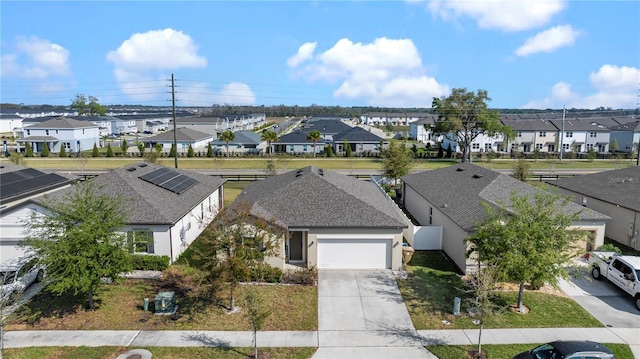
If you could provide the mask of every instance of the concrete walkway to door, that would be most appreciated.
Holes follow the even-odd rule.
[[[413,325],[391,270],[320,270],[318,277],[318,350],[312,358],[387,358],[391,357],[412,358],[437,358],[424,348],[421,339]]]

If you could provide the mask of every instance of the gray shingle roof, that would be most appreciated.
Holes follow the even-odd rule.
[[[307,167],[288,172],[249,184],[231,206],[238,206],[244,203],[251,205],[252,215],[265,219],[283,227],[324,227],[347,228],[406,228],[406,225],[386,196],[373,183],[367,182],[334,172],[313,167]]]
[[[606,171],[550,181],[548,184],[572,191],[581,194],[636,211],[640,212],[640,166],[628,167],[630,168]]]
[[[188,176],[199,181],[195,185],[179,195],[143,180],[138,177],[164,167],[156,164],[141,162],[113,170],[95,177],[91,181],[97,184],[101,193],[121,196],[125,201],[129,217],[126,224],[148,225],[153,224],[173,224],[180,219],[213,192],[224,184],[225,180],[218,177],[205,175],[191,171],[176,169],[171,169],[177,172]],[[59,198],[76,189],[72,187],[57,192],[52,195]],[[47,202],[41,198],[33,202],[43,205]]]
[[[213,139],[213,135],[212,135],[185,127],[186,128],[177,128],[176,133],[176,137],[178,142],[195,142],[208,139]],[[172,142],[174,139],[174,131],[170,130],[154,136],[142,140],[148,142]]]
[[[384,141],[384,139],[366,130],[361,127],[354,127],[339,133],[333,136],[334,142],[338,142],[346,140],[352,143],[364,142],[371,143],[379,143],[380,141]]]
[[[528,119],[524,120],[516,119],[516,120],[504,118],[501,120],[503,124],[508,126],[515,131],[550,131],[555,132],[559,130],[551,123],[547,120],[533,119]]]
[[[97,125],[91,122],[87,121],[82,121],[71,118],[63,117],[59,117],[48,120],[25,127],[25,129],[34,129],[38,128],[53,129],[64,129],[83,128],[87,128],[98,127]]]
[[[640,132],[640,121],[637,121],[633,122],[629,122],[621,125],[609,127],[611,131],[623,131],[636,132]]]
[[[251,131],[236,131],[235,134],[235,139],[229,142],[229,145],[239,144],[240,145],[245,145],[249,144],[256,145],[260,144],[262,142],[261,135]],[[226,142],[221,140],[219,138],[212,141],[212,144],[221,145],[226,145]]]
[[[512,177],[473,164],[466,163],[449,166],[445,168],[421,172],[402,177],[403,182],[436,207],[461,227],[467,230],[472,230],[477,224],[485,218],[486,212],[480,203],[487,202],[495,206],[508,208],[512,194],[532,196],[544,191],[520,181]],[[571,202],[561,209],[565,213],[579,213],[580,220],[606,220],[611,218],[597,212]]]

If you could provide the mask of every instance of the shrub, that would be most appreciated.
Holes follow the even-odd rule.
[[[33,157],[33,150],[30,142],[26,142],[25,149],[25,157]]]
[[[92,151],[92,157],[99,157],[100,155],[100,154],[97,144],[94,143],[94,145]]]
[[[107,147],[107,152],[106,156],[109,157],[114,157],[114,153],[112,147],[111,149],[111,145],[110,143]]]
[[[607,243],[597,248],[597,251],[610,252],[622,253],[621,249],[613,244],[611,243]]]
[[[194,150],[191,144],[190,144],[188,149],[187,156],[187,157],[191,158],[194,157]]]
[[[282,279],[282,283],[290,284],[311,285],[315,285],[317,282],[318,273],[316,267],[312,266],[313,267],[292,270],[288,270],[283,273]]]
[[[133,270],[152,270],[161,271],[167,269],[169,266],[169,256],[142,255],[138,254],[132,256],[133,262]]]
[[[196,269],[187,265],[175,265],[175,264],[163,271],[162,275],[159,281],[160,286],[165,289],[171,289],[181,296],[191,292],[199,286],[200,278],[201,273]]]
[[[66,150],[64,145],[62,145],[60,149],[59,156],[61,158],[66,158],[67,156]]]
[[[276,267],[271,266],[265,263],[261,263],[253,267],[252,267],[250,271],[251,281],[255,282],[278,283],[281,279],[283,275],[282,270]]]
[[[49,150],[48,143],[45,141],[43,144],[42,148],[41,157],[49,157],[50,152]]]

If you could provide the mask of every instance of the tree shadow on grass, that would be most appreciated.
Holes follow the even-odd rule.
[[[84,293],[74,294],[70,291],[59,295],[44,288],[42,291],[37,294],[28,302],[24,304],[14,312],[13,316],[9,318],[8,323],[17,322],[29,324],[36,324],[40,319],[47,318],[62,318],[68,315],[75,314],[82,310],[88,310],[87,295]],[[97,310],[103,301],[98,297],[94,296],[94,304]]]
[[[182,337],[183,340],[191,342],[196,342],[205,347],[212,347],[219,348],[226,351],[235,352],[242,355],[247,355],[247,353],[241,351],[231,346],[229,341],[223,340],[219,338],[214,337],[202,332],[197,332],[193,333],[184,334]]]

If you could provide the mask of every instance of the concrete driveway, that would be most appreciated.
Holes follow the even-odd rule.
[[[313,358],[334,358],[338,357],[361,358],[386,358],[391,357],[414,358],[437,358],[424,349],[421,339],[413,325],[391,270],[320,270],[318,277],[318,293],[319,297],[318,308],[318,340],[319,348]]]
[[[560,280],[560,288],[597,319],[608,327],[621,328],[640,328],[640,311],[636,309],[632,301],[632,297],[617,287],[608,282],[606,279],[598,280],[593,279],[589,272],[590,267],[586,266],[586,264],[578,261],[571,278],[568,280]]]

